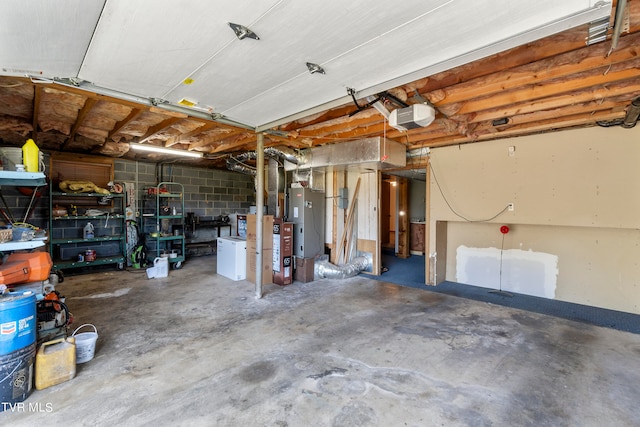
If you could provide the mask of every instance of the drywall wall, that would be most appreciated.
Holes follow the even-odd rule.
[[[640,304],[637,297],[640,286],[640,202],[640,125],[633,129],[611,128],[592,128],[436,149],[431,151],[431,227],[430,248],[435,248],[436,236],[435,221],[447,221],[446,280],[497,288],[499,279],[496,261],[501,250],[503,256],[502,287],[523,293],[640,314]],[[511,228],[503,243],[499,227],[507,223]],[[508,203],[514,203],[515,211],[504,210]]]

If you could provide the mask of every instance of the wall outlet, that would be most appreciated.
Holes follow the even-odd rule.
[[[510,203],[506,206],[508,206],[508,211],[514,211],[515,208],[514,203]]]

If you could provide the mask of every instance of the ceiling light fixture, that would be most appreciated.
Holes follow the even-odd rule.
[[[130,143],[129,145],[131,149],[166,154],[197,158],[202,158],[204,153],[191,151],[179,150],[173,149],[155,146],[142,144],[138,143]]]
[[[325,71],[320,65],[308,62],[307,61],[306,65],[308,69],[311,74],[319,73],[321,74],[325,74]]]
[[[229,22],[228,24],[232,29],[239,40],[242,40],[248,37],[259,41],[259,37],[252,31],[248,28],[242,25]]]

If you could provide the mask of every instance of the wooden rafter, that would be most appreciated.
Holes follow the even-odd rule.
[[[169,138],[165,144],[165,147],[170,147],[181,142],[182,141],[191,138],[216,127],[216,124],[212,122],[208,122],[203,124],[199,127],[189,132],[182,134],[177,135],[173,137]]]
[[[567,128],[595,126],[598,121],[617,120],[623,117],[631,101],[640,95],[640,49],[640,0],[630,0],[628,4],[630,29],[623,31],[616,49],[610,52],[610,40],[589,46],[584,43],[588,27],[584,25],[448,70],[388,90],[411,104],[426,98],[437,107],[436,120],[428,126],[402,131],[392,128],[380,113],[371,107],[352,115],[357,109],[352,102],[275,127],[272,132],[265,132],[265,146],[287,146],[293,148],[305,148],[362,138],[384,136],[412,148],[451,145],[538,133]],[[121,140],[136,141],[163,140],[166,147],[176,146],[211,154],[206,161],[237,151],[255,149],[256,136],[254,131],[201,115],[191,116],[188,109],[176,111],[89,92],[81,88],[45,81],[37,82],[19,77],[0,77],[6,84],[0,86],[0,130],[4,141],[15,145],[31,131],[34,138],[40,133],[40,142],[53,151],[69,145],[68,149],[84,150],[97,144],[115,155],[122,155],[122,147],[105,147]],[[493,125],[496,119],[506,119],[506,123]]]
[[[114,127],[109,133],[107,139],[112,139],[117,134],[126,126],[131,122],[140,116],[145,110],[142,108],[133,108],[126,118],[116,123]]]
[[[76,133],[79,128],[83,123],[87,116],[91,111],[94,106],[97,102],[97,99],[93,98],[87,98],[83,106],[79,112],[76,120],[66,140],[61,146],[61,150],[64,150],[69,143],[74,138]]]
[[[149,127],[145,133],[145,134],[140,137],[137,141],[139,143],[143,143],[147,141],[152,138],[158,133],[168,128],[177,122],[184,119],[180,117],[171,117],[166,119],[154,126]]]
[[[210,153],[213,154],[222,152],[227,151],[233,151],[238,149],[242,147],[256,142],[257,136],[255,134],[248,136],[243,136],[239,135],[233,138],[229,138],[225,140],[211,150]]]
[[[209,133],[201,138],[196,142],[189,144],[192,149],[204,147],[215,146],[222,144],[226,141],[236,141],[239,137],[239,136],[247,133],[247,131],[242,129],[237,129],[233,130],[227,129],[224,129]]]
[[[602,44],[577,50],[511,69],[498,72],[488,76],[481,77],[442,89],[441,95],[433,95],[431,101],[440,105],[461,102],[531,85],[539,86],[544,83],[555,79],[562,84],[575,74],[592,70],[596,73],[604,73],[608,67],[626,61],[636,59],[638,55],[637,47],[640,43],[640,33],[622,39],[617,50],[607,57],[608,46]],[[428,98],[430,94],[425,94]]]

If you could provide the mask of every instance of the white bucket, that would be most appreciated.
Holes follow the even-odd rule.
[[[84,324],[79,327],[73,332],[72,336],[75,337],[76,349],[76,364],[79,364],[87,362],[93,359],[95,351],[95,347],[98,336],[97,330],[95,326],[91,324]],[[84,332],[76,334],[79,330],[86,326],[93,327],[94,332]]]
[[[156,269],[155,276],[155,277],[159,278],[163,278],[168,277],[169,263],[169,261],[167,257],[156,257],[154,260],[154,268]]]

